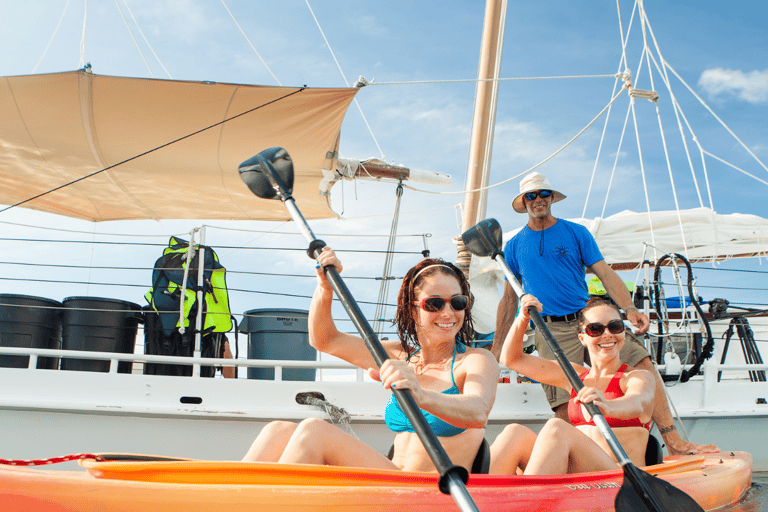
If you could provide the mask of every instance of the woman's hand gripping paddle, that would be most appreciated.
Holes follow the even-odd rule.
[[[309,243],[308,255],[315,260],[326,244],[315,237],[291,196],[293,181],[293,166],[289,154],[282,148],[270,148],[243,162],[239,167],[240,176],[253,193],[263,199],[279,198],[283,203]],[[395,396],[440,474],[439,486],[443,493],[450,494],[463,512],[479,511],[465,485],[468,479],[468,471],[464,468],[453,464],[434,433],[426,421],[409,390],[393,390]],[[324,270],[334,291],[347,312],[379,367],[389,357],[335,268],[325,266]]]
[[[623,470],[626,478],[615,499],[615,511],[620,512],[646,512],[703,512],[702,508],[688,495],[665,481],[639,470],[631,461],[596,405],[591,403],[585,405],[594,422],[606,440]],[[517,295],[521,297],[524,293],[521,286],[507,265],[501,248],[502,232],[499,223],[494,219],[485,219],[462,234],[462,239],[466,247],[475,255],[491,257],[501,269]],[[531,318],[551,349],[573,388],[577,391],[584,386],[575,370],[550,332],[539,312],[533,306],[529,310]]]

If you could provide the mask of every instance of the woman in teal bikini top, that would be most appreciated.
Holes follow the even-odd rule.
[[[398,403],[393,393],[390,397],[385,409],[385,424],[394,432],[416,432]],[[421,411],[434,433],[439,437],[452,437],[465,431],[466,429],[452,425],[426,411],[422,410]],[[451,395],[456,395],[460,394],[459,389],[455,382],[454,375],[454,365],[457,352],[462,354],[466,352],[466,346],[459,342],[455,346],[451,363],[451,377],[453,386],[443,391],[442,394]],[[411,360],[409,356],[406,360]]]
[[[309,311],[309,342],[317,350],[337,357],[365,370],[387,390],[405,390],[410,393],[453,463],[470,470],[482,444],[489,413],[493,405],[499,373],[499,364],[489,351],[467,346],[473,335],[471,315],[472,297],[466,277],[454,264],[437,259],[423,259],[405,274],[399,293],[396,317],[397,339],[380,340],[389,358],[379,368],[362,338],[337,330],[332,315],[333,291],[321,267],[333,266],[341,273],[342,267],[334,252],[326,247],[318,257],[317,272],[318,282]],[[391,459],[335,426],[319,418],[309,418],[297,423],[283,421],[273,422],[264,427],[243,461],[318,464],[428,472],[436,471],[434,463],[396,401],[392,399],[385,412],[387,426],[396,432]]]

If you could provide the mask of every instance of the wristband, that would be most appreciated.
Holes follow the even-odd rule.
[[[640,313],[639,312],[638,308],[634,306],[627,307],[624,311],[625,314],[628,314],[629,310],[634,309],[636,312]]]

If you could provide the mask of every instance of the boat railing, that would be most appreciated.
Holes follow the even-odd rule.
[[[302,360],[246,359],[213,358],[151,355],[107,352],[33,348],[8,347],[0,346],[0,355],[15,356],[29,356],[28,370],[52,371],[48,369],[37,369],[38,358],[43,357],[82,359],[108,361],[110,362],[108,373],[118,373],[118,362],[145,363],[203,366],[219,366],[274,369],[274,380],[281,381],[283,368],[298,369],[338,370],[356,370],[356,381],[362,381],[364,371],[344,361]],[[199,370],[192,373],[199,376]]]
[[[299,360],[206,358],[200,357],[170,356],[126,353],[38,348],[0,346],[0,356],[29,356],[27,370],[50,371],[49,369],[37,368],[39,358],[81,359],[110,361],[108,373],[118,373],[118,362],[205,366],[221,366],[245,368],[263,368],[274,369],[274,380],[279,381],[283,380],[283,369],[354,370],[356,375],[355,381],[363,381],[365,372],[352,364],[339,360]],[[768,364],[742,363],[719,364],[711,360],[702,367],[705,389],[716,386],[723,373],[768,371]],[[664,373],[664,366],[660,364],[659,369]],[[682,365],[689,369],[692,365]],[[199,376],[199,371],[193,373]]]

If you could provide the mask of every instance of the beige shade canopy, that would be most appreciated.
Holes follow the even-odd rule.
[[[358,89],[321,89],[259,86],[101,76],[82,71],[0,78],[0,203],[11,206],[58,187],[63,187],[20,206],[91,221],[157,219],[287,220],[291,217],[279,201],[256,198],[239,178],[238,164],[265,149],[277,146],[285,148],[294,162],[295,178],[293,196],[306,219],[335,217],[327,195],[322,195],[319,186],[325,171],[336,168],[340,129],[345,114]],[[112,167],[71,185],[69,183],[108,167]]]

